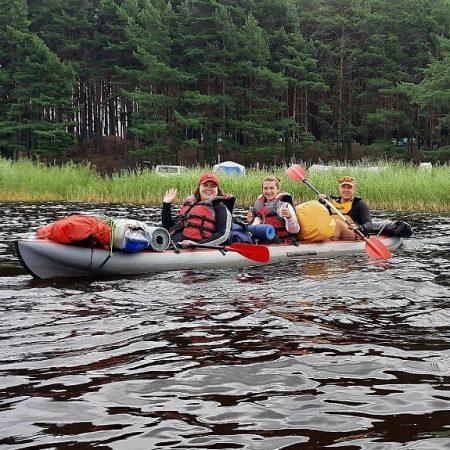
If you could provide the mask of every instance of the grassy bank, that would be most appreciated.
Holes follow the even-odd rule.
[[[199,175],[208,168],[191,170],[179,176],[160,176],[151,171],[130,171],[102,178],[90,165],[67,164],[63,166],[50,166],[25,160],[14,162],[0,158],[0,201],[12,202],[16,201],[37,202],[50,201],[132,203],[139,204],[159,204],[166,190],[170,187],[178,188],[181,199],[189,195],[196,186]],[[372,209],[383,209],[405,211],[421,211],[450,212],[450,166],[433,167],[429,172],[412,165],[378,163],[378,171],[369,171],[367,166],[360,166],[351,170],[337,167],[332,170],[320,172],[311,171],[308,175],[309,181],[321,191],[327,193],[337,193],[337,180],[340,176],[350,174],[357,178],[357,194],[365,199]],[[223,190],[234,194],[237,198],[237,206],[248,207],[260,193],[261,181],[270,172],[250,170],[246,176],[220,174]],[[289,180],[285,174],[283,167],[271,173],[281,177],[283,189],[293,194],[296,204],[316,197],[306,185]]]

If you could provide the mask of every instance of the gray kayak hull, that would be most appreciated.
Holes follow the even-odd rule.
[[[170,249],[162,252],[144,251],[137,253],[127,253],[116,251],[111,255],[108,251],[101,249],[93,249],[61,244],[46,239],[23,239],[15,242],[16,252],[23,266],[33,277],[43,279],[69,277],[135,275],[180,270],[203,269],[233,269],[261,265],[265,265],[247,258],[236,252],[226,252],[210,249],[183,249],[178,252]],[[270,256],[269,264],[286,261],[300,261],[315,258],[327,258],[350,254],[365,253],[365,241],[327,241],[318,243],[300,242],[293,244],[268,245]],[[389,249],[394,250],[400,246],[403,238],[397,237],[378,236]]]

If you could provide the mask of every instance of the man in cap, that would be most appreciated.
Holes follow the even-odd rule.
[[[370,210],[365,202],[359,197],[355,196],[356,186],[356,181],[354,177],[346,175],[338,179],[339,187],[339,196],[332,196],[328,197],[324,194],[319,194],[319,201],[326,198],[356,227],[366,235],[372,228],[372,222]],[[350,230],[345,230],[345,228],[339,237],[354,237],[354,233]],[[335,220],[340,220],[339,215],[332,213],[334,212],[330,208],[330,213]]]

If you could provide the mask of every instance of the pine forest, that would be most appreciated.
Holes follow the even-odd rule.
[[[100,141],[118,147],[130,157],[159,163],[214,162],[227,155],[246,164],[256,161],[275,163],[302,156],[315,144],[317,156],[351,159],[352,144],[360,145],[360,158],[377,148],[385,156],[412,158],[421,151],[438,160],[450,160],[450,0],[115,0],[0,0],[0,156],[13,159],[68,160],[71,149],[91,145],[103,152]]]

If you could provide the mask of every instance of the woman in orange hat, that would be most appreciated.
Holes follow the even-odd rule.
[[[345,238],[355,238],[354,228],[357,228],[366,235],[372,228],[372,222],[370,210],[366,203],[359,197],[355,196],[356,186],[356,180],[351,176],[344,176],[339,179],[339,195],[327,197],[324,193],[319,195],[319,201],[327,198],[339,212],[340,212],[354,225],[350,228],[344,223],[337,213],[336,215],[333,210],[329,208],[331,216],[337,221],[336,233],[334,237]]]
[[[230,234],[232,219],[232,212],[235,201],[234,197],[222,193],[217,175],[213,173],[205,173],[200,176],[198,185],[193,195],[184,200],[180,212],[172,218],[172,205],[177,195],[177,189],[172,188],[167,191],[163,199],[162,214],[162,225],[170,232],[173,242],[177,243],[184,248],[196,243],[215,245],[225,244]]]

